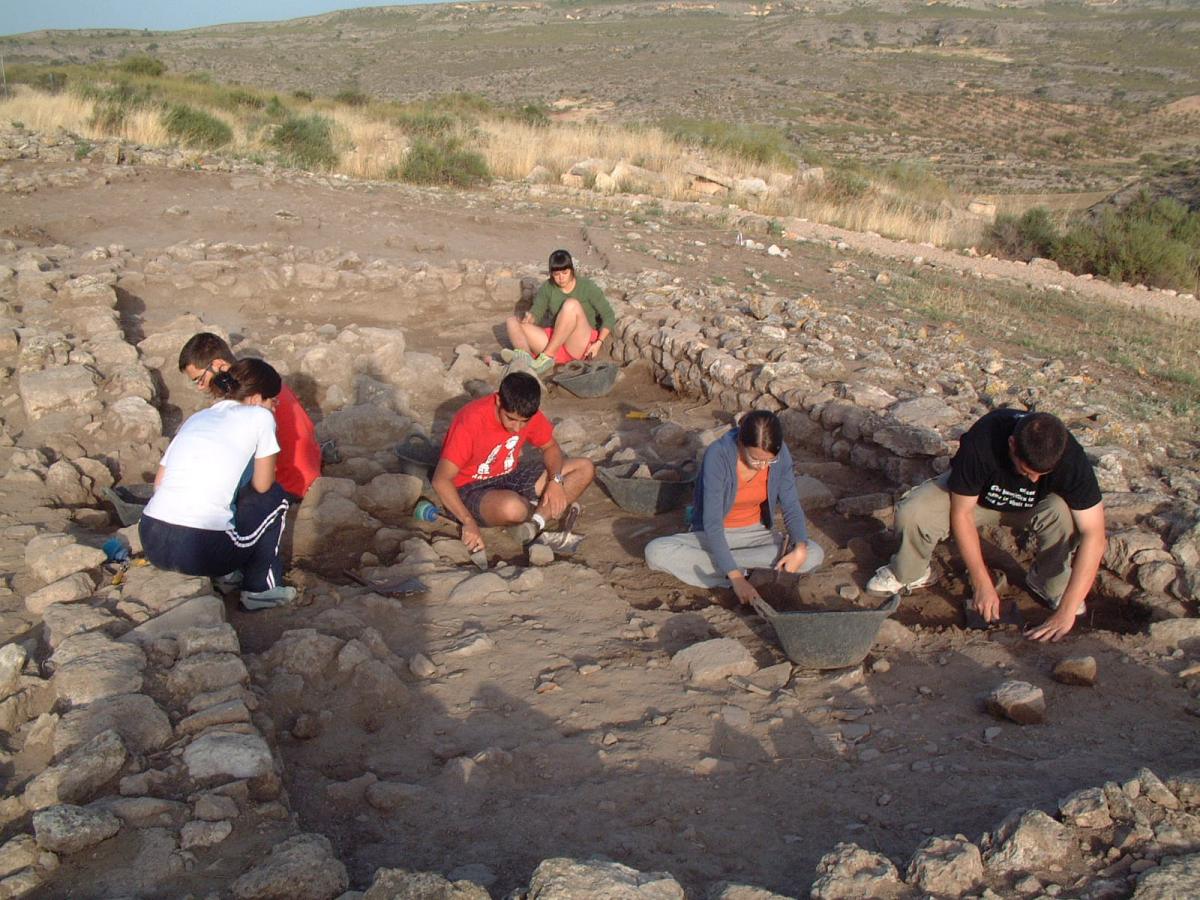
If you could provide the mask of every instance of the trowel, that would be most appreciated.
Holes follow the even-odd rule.
[[[489,563],[486,550],[481,549],[470,553],[470,561],[482,572],[486,572],[489,567]]]
[[[964,599],[964,627],[969,630],[987,630],[993,626],[1014,625],[1022,629],[1025,623],[1015,599],[1001,597],[1000,617],[997,621],[989,622],[976,610],[973,596]],[[1007,589],[1008,583],[1006,574],[998,569],[992,570],[993,583],[998,594]]]

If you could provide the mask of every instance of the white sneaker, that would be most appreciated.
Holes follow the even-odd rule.
[[[889,566],[885,565],[879,568],[868,582],[865,589],[869,592],[883,594],[892,594],[908,592],[928,585],[934,580],[931,567],[926,569],[925,573],[916,580],[907,584],[900,582]]]
[[[1053,610],[1057,610],[1061,602],[1061,597],[1055,598],[1050,597],[1044,582],[1031,569],[1026,576],[1026,587],[1033,597],[1044,605]],[[1086,614],[1086,601],[1077,608],[1076,617]]]
[[[253,611],[274,608],[287,605],[296,599],[298,591],[293,587],[281,585],[259,592],[242,591],[240,597],[241,604],[246,610]]]

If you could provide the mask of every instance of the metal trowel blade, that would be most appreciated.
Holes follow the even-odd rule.
[[[486,551],[481,550],[470,553],[470,559],[480,571],[487,571],[489,567]]]

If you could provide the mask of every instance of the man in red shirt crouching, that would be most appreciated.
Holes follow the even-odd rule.
[[[276,440],[280,448],[276,466],[276,479],[294,503],[298,503],[321,473],[322,452],[316,440],[314,424],[300,404],[295,394],[285,383],[282,387],[274,413],[276,422]],[[203,332],[192,336],[185,344],[180,353],[178,367],[201,392],[209,392],[213,376],[230,368],[237,359],[227,342],[215,334]]]
[[[462,524],[462,540],[471,552],[485,549],[480,527],[519,525],[518,536],[523,544],[535,539],[549,519],[564,515],[595,477],[593,464],[585,458],[566,458],[553,436],[553,426],[540,410],[541,388],[535,376],[515,371],[504,378],[496,393],[469,402],[453,418],[431,481],[445,509]],[[527,439],[542,452],[542,462],[520,464],[521,451]]]

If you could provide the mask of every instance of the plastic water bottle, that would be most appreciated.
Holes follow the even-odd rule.
[[[693,525],[694,519],[694,508],[693,504],[688,504],[684,509],[683,513],[684,525],[689,528]]]
[[[414,519],[418,521],[431,523],[437,520],[440,514],[439,508],[427,499],[420,499],[414,507],[413,514]]]

